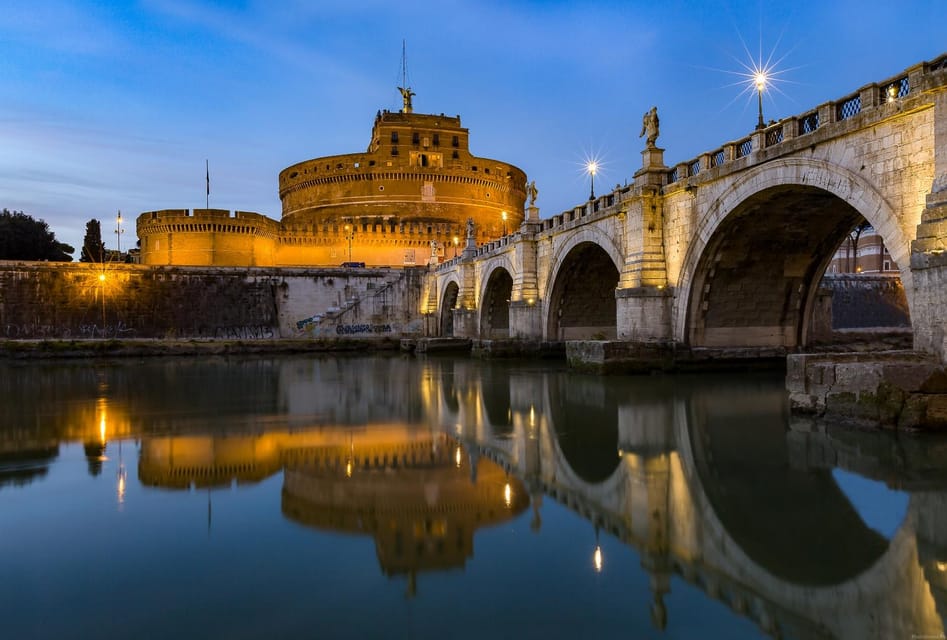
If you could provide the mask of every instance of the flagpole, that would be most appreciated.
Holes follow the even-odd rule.
[[[210,190],[209,173],[209,160],[205,160],[206,178],[206,192],[205,205],[205,209],[209,209],[209,194]]]

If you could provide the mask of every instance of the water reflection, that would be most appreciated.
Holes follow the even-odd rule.
[[[405,579],[408,594],[425,596],[417,578],[467,567],[475,556],[475,538],[492,527],[513,525],[525,516],[533,536],[547,535],[550,500],[586,519],[591,536],[586,550],[590,572],[605,575],[613,568],[602,542],[616,539],[637,554],[651,594],[639,605],[659,630],[690,614],[673,606],[674,590],[694,587],[767,635],[778,637],[898,637],[944,633],[947,597],[947,440],[859,432],[788,420],[781,379],[762,377],[704,377],[606,378],[580,375],[546,365],[489,365],[466,360],[298,359],[155,361],[137,363],[6,366],[0,388],[0,492],[28,491],[56,466],[62,445],[81,444],[90,476],[100,476],[109,458],[116,458],[116,499],[120,506],[129,499],[123,447],[133,447],[140,487],[175,491],[253,485],[281,476],[280,493],[267,498],[289,520],[316,535],[339,534],[372,540],[382,574]],[[864,487],[843,480],[846,473],[871,480],[879,491],[904,491],[906,504],[885,534],[866,523]]]

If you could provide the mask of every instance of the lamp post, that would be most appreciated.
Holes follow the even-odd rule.
[[[590,194],[589,199],[590,201],[595,199],[594,190],[594,176],[597,171],[597,162],[593,161],[589,161],[586,165],[586,169],[590,176]]]
[[[122,228],[123,218],[119,209],[116,221],[116,227],[115,232],[117,236],[117,246],[118,250],[119,258],[121,258],[121,234],[125,232]]]
[[[457,248],[459,244],[459,237],[455,235],[452,239],[453,247],[454,248],[453,255],[456,259],[457,255]]]
[[[507,212],[502,210],[501,215],[503,230],[504,237],[507,233],[507,229],[506,225],[507,219]]]
[[[768,78],[764,71],[760,71],[755,74],[754,81],[758,95],[758,117],[757,130],[765,128],[762,109],[762,93],[766,86]]]
[[[345,232],[345,238],[348,244],[348,262],[352,262],[352,242],[354,233],[351,225],[346,224],[344,228]]]

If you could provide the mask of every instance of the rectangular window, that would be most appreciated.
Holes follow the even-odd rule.
[[[392,144],[396,144],[399,142],[398,133],[397,131],[393,131],[391,134],[391,142]]]
[[[459,137],[457,136],[452,136],[452,147],[458,147],[459,145]]]
[[[433,133],[433,146],[439,146],[439,134],[435,133],[434,135]]]
[[[420,143],[420,137],[418,132],[413,132],[412,137],[412,144],[416,145]]]
[[[392,156],[396,156],[399,155],[398,148],[396,147],[392,147],[391,150],[391,154]]]

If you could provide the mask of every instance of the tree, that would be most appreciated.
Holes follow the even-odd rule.
[[[45,221],[35,219],[21,211],[10,211],[5,208],[0,212],[0,259],[11,260],[42,260],[70,262],[75,249],[71,246],[57,241]]]
[[[82,262],[104,262],[105,248],[101,236],[101,227],[100,222],[96,219],[91,219],[87,223],[80,260]]]
[[[857,261],[858,257],[858,246],[861,235],[866,231],[872,228],[871,224],[864,219],[863,218],[849,234],[849,239],[851,246],[850,272],[854,273],[858,271]]]

